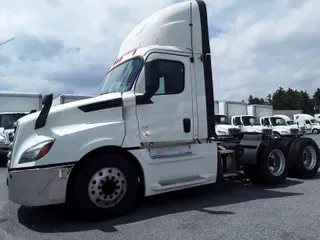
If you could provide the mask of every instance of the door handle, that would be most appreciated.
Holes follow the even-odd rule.
[[[185,133],[189,133],[191,129],[191,119],[189,118],[184,118],[183,121],[183,128]]]

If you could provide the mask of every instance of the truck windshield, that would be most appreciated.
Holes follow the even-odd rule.
[[[285,126],[287,125],[286,121],[282,118],[278,117],[271,117],[270,119],[272,126]]]
[[[223,124],[228,125],[229,123],[227,116],[223,115],[215,115],[215,124]]]
[[[143,61],[140,57],[136,57],[121,64],[107,73],[105,77],[101,86],[101,94],[104,94],[114,92],[125,92],[131,90],[132,87],[136,77],[138,74],[140,69],[143,62]]]
[[[242,116],[243,125],[245,126],[256,125],[260,125],[258,118],[257,118],[253,116]]]
[[[290,125],[294,125],[295,124],[294,121],[290,120],[286,122],[288,123],[286,124]]]
[[[3,127],[5,129],[12,129],[15,122],[19,119],[28,114],[22,113],[18,113],[20,114],[0,114],[0,127]]]
[[[318,121],[316,119],[312,119],[309,121],[313,124],[318,124]]]

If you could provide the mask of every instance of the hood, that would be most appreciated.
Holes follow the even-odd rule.
[[[51,118],[58,116],[62,119],[66,120],[66,118],[70,118],[69,114],[66,113],[71,112],[77,112],[82,111],[78,108],[80,107],[87,106],[87,105],[94,104],[98,105],[98,103],[101,103],[101,105],[106,102],[121,98],[122,97],[121,93],[108,93],[110,94],[106,94],[92,98],[80,100],[75,101],[51,107],[48,115],[47,122],[52,122]],[[33,113],[25,116],[19,119],[18,119],[17,123],[18,125],[25,124],[36,121],[40,113],[40,111]],[[72,121],[78,120],[73,117],[72,116]],[[56,120],[60,121],[60,118]]]
[[[217,123],[216,128],[223,131],[228,131],[228,129],[240,129],[239,127],[231,125],[225,124],[218,124]]]
[[[246,127],[250,127],[250,128],[262,131],[264,129],[271,129],[271,127],[264,126],[258,125],[254,125],[252,126],[248,126]]]

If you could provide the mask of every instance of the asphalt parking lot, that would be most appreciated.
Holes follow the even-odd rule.
[[[132,214],[115,220],[98,223],[85,223],[73,218],[62,206],[35,208],[27,208],[18,206],[8,201],[5,183],[6,169],[0,168],[0,239],[17,240],[23,239],[30,240],[64,239],[69,240],[78,239],[122,239],[181,239],[185,240],[206,239],[252,239],[256,240],[261,239],[307,240],[320,239],[320,172],[316,178],[309,180],[288,179],[284,184],[275,188],[267,188],[257,185],[235,181],[228,181],[220,185],[207,186],[145,199],[138,210]],[[314,139],[320,144],[320,134]]]

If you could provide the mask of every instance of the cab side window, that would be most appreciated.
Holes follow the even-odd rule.
[[[160,67],[159,65],[160,71],[159,87],[158,89],[154,95],[169,95],[182,93],[184,89],[185,85],[185,68],[183,63],[178,61],[164,60],[160,60]]]
[[[235,117],[233,120],[233,124],[236,125],[242,125],[241,122],[240,117]]]
[[[271,125],[268,118],[264,118],[266,119],[263,119],[263,122],[265,126],[270,126]]]
[[[308,120],[305,120],[305,124],[310,124],[312,123]]]

